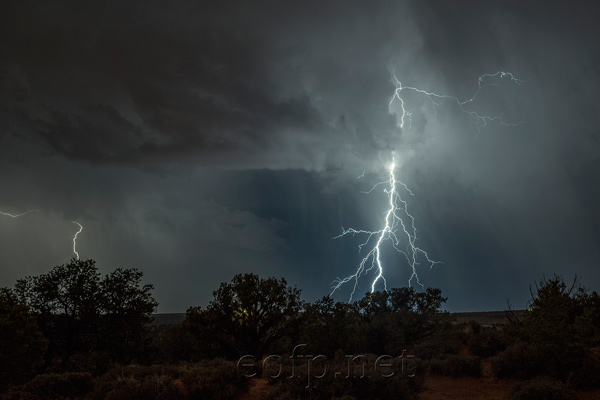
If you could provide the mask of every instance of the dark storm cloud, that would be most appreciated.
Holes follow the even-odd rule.
[[[372,41],[387,40],[393,26],[388,23],[383,29],[367,25],[361,11],[374,12],[365,6],[311,5],[292,7],[275,2],[252,5],[227,2],[222,6],[182,2],[168,9],[147,2],[142,6],[61,4],[52,6],[7,6],[3,28],[3,110],[15,119],[8,129],[17,132],[26,127],[56,151],[71,158],[92,162],[125,163],[182,161],[231,166],[322,169],[329,163],[339,162],[338,148],[345,146],[355,151],[366,144],[368,150],[386,143],[375,143],[377,135],[388,138],[395,127],[394,120],[386,113],[385,102],[391,90],[386,64],[389,50],[372,47]]]
[[[381,179],[394,151],[399,176],[416,194],[408,199],[424,248],[445,264],[423,272],[424,283],[441,287],[455,309],[502,308],[507,297],[523,304],[529,283],[547,273],[580,274],[591,287],[599,285],[600,155],[597,104],[600,68],[599,33],[592,4],[568,5],[562,2],[346,2],[191,2],[124,4],[120,2],[24,2],[0,5],[0,179],[3,183],[0,206],[18,211],[24,208],[44,208],[44,216],[25,220],[34,225],[2,225],[4,246],[0,259],[6,266],[20,260],[10,249],[25,253],[22,236],[36,249],[43,249],[46,232],[60,239],[45,245],[50,259],[60,261],[68,247],[74,218],[85,225],[80,251],[108,265],[142,266],[149,281],[156,283],[163,310],[181,310],[195,302],[206,302],[217,284],[240,270],[287,277],[313,298],[326,294],[332,278],[349,274],[358,262],[355,241],[329,241],[344,226],[377,230],[385,200],[376,192],[366,197],[359,193]],[[394,91],[393,73],[406,85],[467,99],[475,92],[479,75],[505,70],[528,82],[518,85],[502,80],[483,89],[472,109],[527,124],[507,127],[491,123],[481,129],[450,100],[434,108],[426,97],[405,92],[407,106],[414,124],[401,130],[388,104]],[[407,281],[405,265],[389,270],[394,287]],[[29,273],[49,266],[30,255],[22,263]],[[19,269],[0,276],[2,286],[21,276]],[[365,170],[366,178],[355,180]]]

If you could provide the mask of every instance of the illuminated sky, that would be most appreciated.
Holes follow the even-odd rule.
[[[600,34],[593,2],[576,7],[550,2],[371,2],[357,1],[168,2],[143,1],[131,6],[115,1],[2,2],[0,15],[0,211],[16,214],[32,209],[42,209],[18,218],[0,217],[0,286],[12,286],[16,279],[45,272],[72,257],[72,239],[79,221],[84,227],[76,246],[81,259],[94,258],[104,273],[118,267],[142,269],[146,281],[154,284],[160,312],[180,312],[193,305],[206,305],[218,285],[240,271],[287,278],[310,301],[330,293],[332,280],[356,271],[359,239],[330,240],[346,227],[377,230],[385,216],[385,193],[360,194],[385,178],[393,150],[397,166],[396,174],[415,194],[407,199],[419,233],[418,245],[445,264],[420,270],[421,283],[442,289],[451,311],[504,310],[508,298],[515,308],[525,307],[531,283],[556,272],[570,279],[576,272],[590,289],[600,290],[600,119],[597,92],[600,88]],[[508,70],[527,83],[486,88],[474,110],[528,123],[510,128],[492,123],[480,130],[451,102],[438,106],[436,114],[425,97],[406,94],[406,108],[412,112],[412,128],[400,127],[396,109],[388,107],[396,86],[393,74],[404,84],[465,99],[475,92],[479,75]],[[412,271],[392,252],[385,254],[387,287],[405,286]],[[370,287],[368,278],[361,284],[361,294]],[[337,300],[346,300],[349,292],[340,292]]]

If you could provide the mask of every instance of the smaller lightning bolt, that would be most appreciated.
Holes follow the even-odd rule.
[[[80,258],[78,253],[76,250],[76,242],[78,235],[82,232],[83,228],[83,226],[79,223],[77,221],[73,221],[71,222],[79,226],[79,229],[75,234],[73,238],[73,251],[78,261]]]
[[[28,214],[38,212],[42,210],[37,209],[35,210],[29,210],[25,212],[18,214],[12,214],[0,211],[0,215],[8,216],[9,217],[13,218],[17,218]]]
[[[396,83],[396,89],[389,103],[390,107],[396,99],[400,102],[401,115],[400,120],[400,127],[403,128],[407,118],[409,125],[408,130],[412,125],[412,115],[405,107],[405,102],[400,93],[405,90],[413,91],[425,95],[431,103],[435,113],[437,113],[436,106],[441,105],[443,100],[452,100],[458,105],[461,111],[470,116],[476,121],[478,132],[479,133],[482,126],[486,126],[488,122],[495,121],[507,126],[517,126],[525,123],[524,121],[512,122],[505,122],[501,116],[497,116],[481,115],[475,111],[471,111],[464,107],[470,103],[473,103],[483,88],[487,86],[500,86],[491,80],[498,78],[509,78],[511,82],[520,85],[528,81],[516,78],[512,73],[501,71],[491,74],[487,74],[481,75],[478,79],[478,87],[475,93],[469,99],[462,101],[457,97],[429,92],[415,87],[403,86],[394,73],[394,79]]]
[[[73,242],[73,252],[76,257],[78,260],[80,259],[79,254],[76,249],[78,235],[82,232],[83,228],[81,224],[76,221],[72,221],[72,223],[76,224],[79,228],[79,229],[75,234],[72,240]],[[35,210],[29,210],[22,213],[16,214],[9,213],[1,211],[0,210],[0,215],[7,216],[7,217],[16,218],[24,216],[28,214],[33,213],[39,212],[42,210],[38,209],[33,209]]]

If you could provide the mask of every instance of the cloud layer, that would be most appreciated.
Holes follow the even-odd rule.
[[[82,256],[96,257],[108,270],[115,264],[141,267],[157,288],[162,310],[177,310],[209,300],[211,290],[237,270],[286,276],[312,298],[327,294],[330,281],[351,272],[358,260],[354,241],[330,242],[342,226],[377,227],[382,214],[380,194],[366,197],[358,193],[381,179],[393,155],[399,166],[398,176],[415,192],[409,204],[417,220],[422,245],[445,265],[427,272],[425,282],[444,289],[457,309],[471,309],[476,300],[491,295],[479,308],[501,308],[508,296],[524,303],[528,284],[545,273],[579,273],[592,287],[600,281],[595,265],[599,256],[600,151],[596,91],[599,86],[600,54],[594,39],[599,34],[591,6],[569,7],[561,3],[469,2],[232,2],[144,2],[140,4],[29,1],[2,5],[0,31],[0,209],[11,211],[42,207],[44,217],[0,223],[5,252],[0,253],[0,285],[9,285],[22,274],[42,272],[67,256],[73,218],[87,227],[81,237]],[[389,105],[395,88],[394,73],[403,84],[467,100],[477,89],[479,75],[506,70],[527,81],[520,86],[503,79],[483,89],[470,110],[527,123],[513,128],[491,123],[481,129],[450,100],[435,106],[423,95],[406,92],[405,108],[412,113],[412,125],[399,128],[397,103]],[[390,272],[395,287],[406,283],[406,271],[401,264]],[[33,242],[45,257],[22,257]],[[47,241],[47,230],[68,243]]]

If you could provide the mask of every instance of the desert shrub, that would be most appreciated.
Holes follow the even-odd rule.
[[[216,359],[199,363],[159,366],[132,366],[115,368],[98,379],[92,398],[97,399],[192,399],[198,398],[227,399],[235,397],[236,393],[245,388],[248,381],[237,374],[236,363],[220,359]]]
[[[506,349],[508,340],[504,334],[499,330],[483,330],[469,338],[467,343],[470,351],[474,354],[481,357],[490,357]]]
[[[508,348],[504,353],[500,353],[496,361],[497,371],[503,376],[525,378],[541,374],[563,381],[583,370],[586,358],[592,349],[598,346],[599,340],[597,333],[600,329],[600,296],[595,292],[590,293],[580,285],[576,276],[571,285],[567,285],[559,275],[551,279],[545,278],[531,289],[531,298],[527,312],[519,319],[514,318],[504,327],[511,340],[527,344]]]
[[[465,329],[467,333],[476,335],[480,333],[481,331],[481,326],[477,321],[471,320],[466,324],[466,328]]]
[[[433,358],[435,359],[431,359],[424,362],[425,367],[429,370],[431,374],[440,375],[447,375],[446,373],[447,369],[448,361],[447,359]]]
[[[236,363],[220,359],[213,359],[215,360],[206,361],[181,367],[179,378],[182,382],[189,392],[189,398],[230,399],[239,391],[245,388],[248,384],[248,380],[238,375]]]
[[[528,343],[518,342],[508,347],[505,351],[499,353],[491,358],[491,366],[493,374],[499,378],[516,377],[522,379],[527,379],[535,376],[540,373],[542,369],[540,363],[537,349]]]
[[[541,377],[533,380],[516,384],[511,394],[511,400],[575,400],[578,398],[572,389],[561,382],[547,377]]]
[[[444,358],[432,359],[424,363],[424,366],[429,369],[432,374],[455,377],[470,376],[479,377],[481,374],[481,362],[480,357],[476,356],[460,355],[451,355]]]
[[[600,348],[594,348],[585,356],[583,363],[580,369],[574,372],[569,376],[568,381],[570,386],[577,389],[584,388],[600,388]]]
[[[162,375],[149,375],[142,379],[137,379],[130,376],[121,377],[116,379],[103,387],[103,392],[101,397],[94,397],[99,399],[114,400],[142,400],[146,399],[150,400],[157,399],[165,400],[182,398],[179,395],[179,390],[170,376]]]
[[[411,389],[406,381],[394,377],[387,379],[376,378],[358,379],[331,378],[316,387],[310,388],[306,388],[306,380],[288,380],[284,382],[273,391],[262,398],[265,400],[311,399],[318,400],[341,399],[347,400],[362,399],[374,399],[372,400],[384,399],[413,400],[417,398],[415,392]]]
[[[23,385],[11,388],[2,398],[2,400],[34,400],[57,399],[69,399],[80,398],[88,394],[93,389],[93,379],[90,373],[64,373],[62,374],[45,374],[39,375]]]
[[[184,361],[197,361],[196,338],[186,327],[183,323],[179,323],[170,326],[164,329],[157,342],[161,359],[168,363],[174,363]]]
[[[466,335],[462,331],[454,329],[450,329],[438,332],[423,340],[413,347],[413,354],[418,358],[425,360],[436,358],[440,358],[442,356],[452,354],[458,354],[463,346]]]
[[[276,379],[277,387],[264,398],[268,400],[287,399],[360,399],[387,399],[391,398],[400,399],[415,399],[417,393],[422,387],[424,373],[419,360],[412,359],[406,360],[404,374],[402,374],[402,361],[397,358],[390,360],[393,366],[383,371],[374,368],[377,357],[373,355],[368,355],[351,364],[348,378],[348,361],[343,357],[336,357],[328,366],[324,377],[308,381],[306,363],[298,359],[292,374],[291,362],[284,363],[280,378]],[[313,366],[311,374],[320,375],[323,371],[323,364]],[[382,372],[386,374],[395,372],[394,376],[386,377],[382,376]],[[365,368],[363,373],[362,361],[364,361]]]

